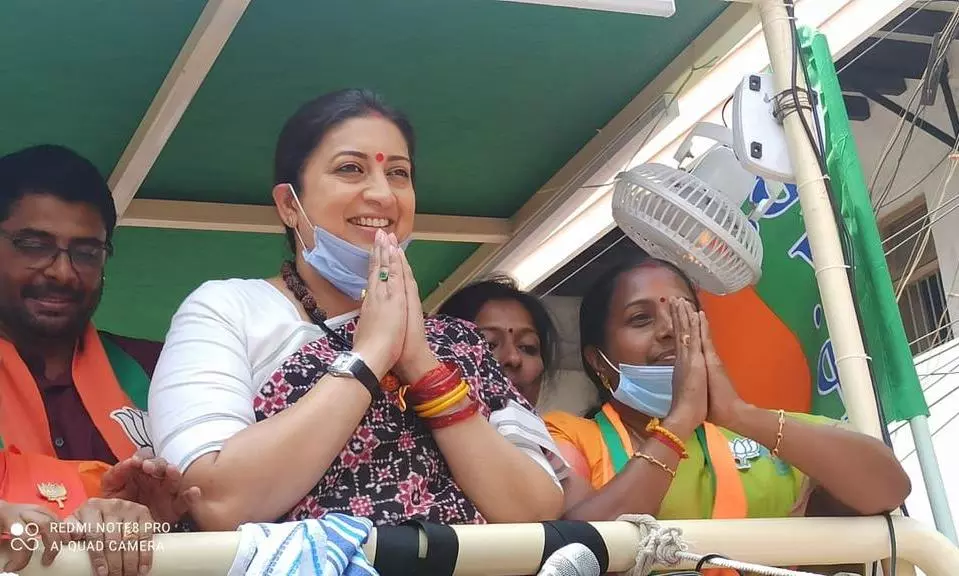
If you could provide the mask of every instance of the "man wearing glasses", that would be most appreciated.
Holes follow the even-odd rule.
[[[42,529],[59,518],[72,515],[87,528],[119,518],[137,522],[158,521],[176,521],[194,492],[179,493],[179,475],[173,466],[152,457],[152,447],[146,431],[145,412],[149,380],[162,344],[126,339],[99,332],[91,322],[103,291],[105,263],[112,252],[112,237],[117,217],[110,189],[98,170],[87,160],[63,146],[42,145],[0,157],[0,536],[29,524],[40,524],[43,539],[56,538]],[[98,568],[123,566],[135,572],[150,557],[106,550],[93,559]],[[24,560],[22,553],[9,568],[15,571]]]

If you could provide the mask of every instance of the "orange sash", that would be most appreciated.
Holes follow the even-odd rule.
[[[748,505],[744,489],[728,440],[719,428],[709,423],[704,423],[703,428],[705,432],[706,448],[715,480],[715,493],[711,519],[740,519],[748,517]],[[628,433],[620,418],[611,405],[607,404],[601,409],[613,425],[627,453],[633,454],[632,443]],[[703,569],[704,576],[737,576],[737,571],[719,568]],[[609,481],[615,473],[607,446],[605,451],[606,467]]]
[[[111,417],[112,412],[134,405],[120,386],[95,327],[90,322],[83,336],[82,344],[74,354],[72,366],[73,381],[84,406],[90,415],[94,424],[118,460],[129,459],[138,449],[128,437],[120,423]],[[11,342],[0,339],[0,435],[6,445],[16,445],[28,453],[57,456],[50,437],[49,424],[43,402],[36,381]]]
[[[38,454],[25,454],[12,446],[0,451],[0,500],[18,504],[29,504],[45,506],[63,519],[71,514],[90,497],[99,496],[102,475],[112,467],[102,462],[74,461],[66,461]],[[64,508],[60,509],[57,503],[50,501],[41,494],[38,487],[42,483],[59,484],[65,491]]]

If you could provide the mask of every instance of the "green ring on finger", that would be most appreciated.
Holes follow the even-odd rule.
[[[386,268],[381,268],[378,272],[378,279],[383,282],[386,282],[389,278],[389,270]]]

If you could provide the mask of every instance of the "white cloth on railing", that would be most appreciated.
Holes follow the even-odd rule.
[[[240,528],[240,543],[228,576],[268,576],[275,575],[318,576],[376,576],[377,572],[368,561],[361,547],[372,531],[372,523],[365,519],[338,514],[328,514],[324,518],[278,524],[260,523],[243,524]]]

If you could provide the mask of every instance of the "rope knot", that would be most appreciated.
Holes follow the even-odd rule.
[[[618,520],[632,523],[641,530],[640,543],[635,564],[628,574],[630,576],[645,576],[651,572],[654,565],[658,563],[664,565],[677,565],[681,559],[679,554],[688,550],[688,545],[682,540],[682,530],[678,528],[665,528],[658,523],[655,518],[649,515],[625,515],[619,517]]]

